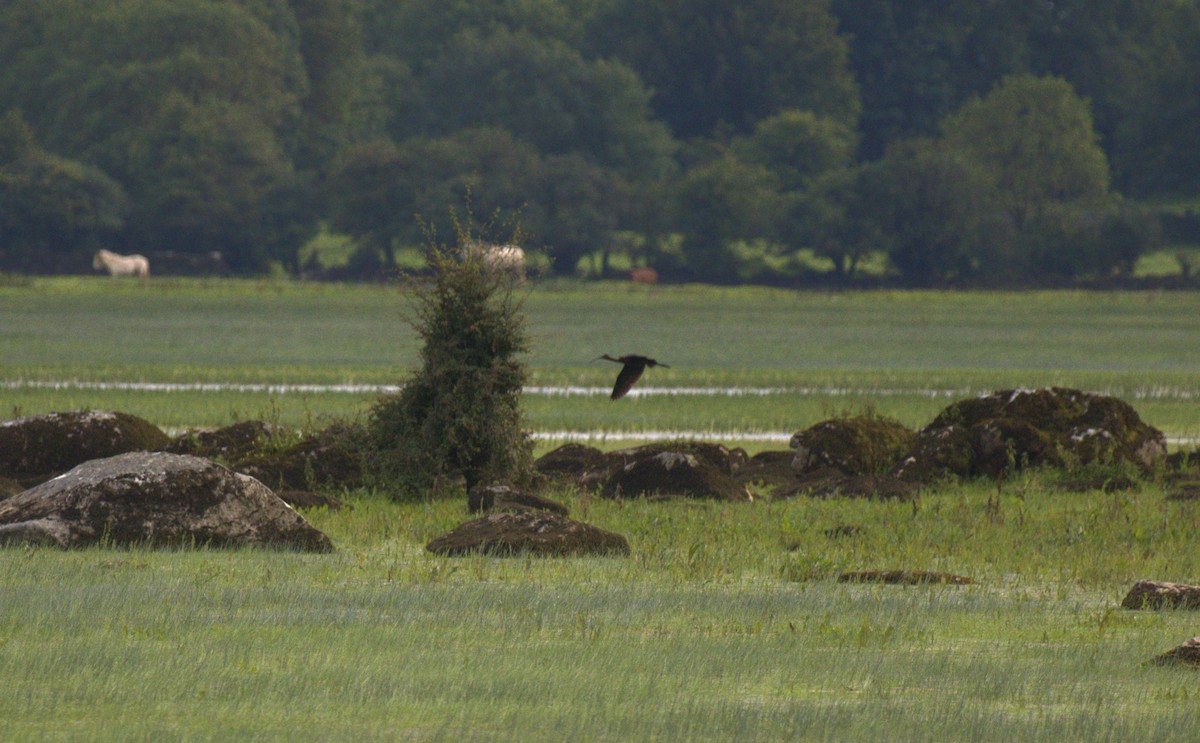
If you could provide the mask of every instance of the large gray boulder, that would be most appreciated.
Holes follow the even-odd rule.
[[[19,481],[27,486],[41,482],[87,461],[134,451],[154,451],[168,445],[170,439],[164,432],[144,419],[126,413],[99,411],[72,411],[36,415],[0,422],[0,475]]]
[[[0,503],[0,544],[30,542],[73,548],[98,544],[160,547],[164,546],[269,547],[324,552],[334,549],[330,540],[260,482],[202,458],[166,453],[135,452],[88,462]]]

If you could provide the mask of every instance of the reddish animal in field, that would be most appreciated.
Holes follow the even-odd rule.
[[[651,285],[658,284],[658,273],[653,267],[641,267],[631,270],[630,274],[630,278],[633,283]]]

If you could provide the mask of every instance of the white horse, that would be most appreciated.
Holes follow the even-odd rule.
[[[509,273],[517,283],[524,282],[526,277],[526,257],[523,249],[515,245],[501,245],[473,242],[464,248],[463,255],[464,259],[478,259],[491,269],[495,271]]]
[[[112,277],[133,275],[143,278],[149,277],[149,262],[144,256],[137,254],[124,256],[102,249],[95,253],[93,261],[93,270],[106,269]]]

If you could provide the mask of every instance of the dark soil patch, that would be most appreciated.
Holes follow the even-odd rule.
[[[976,583],[972,578],[947,573],[930,571],[892,570],[843,571],[838,577],[838,582],[863,583],[878,583],[904,585],[937,584],[946,584],[963,585]]]
[[[1056,483],[1055,487],[1060,491],[1077,493],[1092,492],[1098,492],[1111,493],[1132,491],[1140,488],[1140,482],[1126,475],[1105,476],[1100,475],[1096,476],[1064,480]]]
[[[823,535],[831,539],[836,539],[856,536],[862,533],[863,529],[858,525],[846,524],[848,525],[840,525],[826,529],[822,531]]]
[[[773,495],[778,498],[802,495],[819,498],[830,498],[841,497],[877,499],[881,500],[890,499],[912,500],[919,496],[919,488],[916,484],[905,481],[891,475],[846,475],[835,469],[825,469],[808,473],[804,476],[794,480],[794,484],[786,488],[776,490]]]
[[[427,550],[436,554],[448,556],[460,556],[478,553],[498,556],[531,555],[553,557],[585,555],[628,555],[630,550],[627,540],[620,535],[610,532],[548,512],[530,510],[528,511],[495,513],[463,524],[427,545]]]

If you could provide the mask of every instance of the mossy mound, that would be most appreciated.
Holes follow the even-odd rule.
[[[29,416],[0,423],[0,474],[29,486],[42,482],[88,461],[136,451],[154,451],[164,448],[171,440],[164,432],[146,420],[126,413],[99,411],[72,411]]]
[[[982,397],[958,401],[944,409],[928,426],[918,433],[916,444],[894,469],[896,476],[915,482],[927,482],[945,477],[997,476],[1005,470],[1022,467],[1130,463],[1147,472],[1166,457],[1166,442],[1163,433],[1143,422],[1130,404],[1113,397],[1058,387],[1029,390],[1003,390]]]
[[[334,486],[348,488],[360,487],[364,482],[365,465],[362,450],[355,444],[353,432],[339,426],[332,426],[279,451],[258,452],[230,463],[231,468],[254,477],[270,487],[279,490],[307,490],[313,488]]]
[[[534,466],[537,473],[545,478],[573,483],[585,489],[603,483],[610,473],[611,465],[607,456],[598,448],[576,443],[567,443],[549,452],[536,460]]]
[[[188,432],[172,440],[163,450],[171,453],[221,459],[227,462],[236,462],[258,454],[264,449],[265,445],[282,436],[285,432],[277,425],[259,420],[248,420],[220,428]]]
[[[751,501],[752,497],[748,489],[709,461],[685,452],[667,450],[638,459],[616,470],[605,483],[600,494],[606,498],[655,497],[680,497],[737,501]]]
[[[740,448],[730,449],[718,443],[689,440],[672,440],[655,442],[636,447],[612,451],[605,455],[611,466],[622,467],[632,462],[643,460],[665,452],[679,453],[693,456],[710,464],[726,475],[730,475],[748,460],[746,452]]]
[[[856,417],[826,420],[795,434],[791,440],[791,447],[796,450],[793,467],[797,475],[823,468],[833,468],[847,475],[871,475],[888,471],[915,443],[917,434],[893,419]]]

